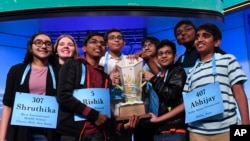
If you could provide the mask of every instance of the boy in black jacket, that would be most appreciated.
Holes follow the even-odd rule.
[[[144,80],[151,82],[153,88],[157,95],[159,99],[158,117],[151,112],[151,117],[150,121],[156,123],[157,123],[157,128],[154,137],[154,141],[166,140],[170,141],[171,140],[186,141],[186,128],[184,111],[181,112],[172,117],[167,120],[163,120],[160,116],[169,112],[183,102],[182,96],[182,92],[184,84],[185,84],[186,76],[185,70],[181,67],[174,64],[176,57],[176,49],[175,45],[172,41],[166,40],[162,40],[157,47],[157,55],[158,61],[161,66],[161,72],[155,75],[148,71],[144,72]]]
[[[96,33],[92,33],[88,35],[84,42],[83,50],[85,54],[85,58],[81,58],[74,60],[70,60],[65,63],[62,67],[59,73],[58,87],[57,98],[60,108],[59,115],[57,130],[61,135],[61,141],[85,141],[89,140],[94,141],[104,141],[108,140],[108,135],[106,134],[107,128],[113,125],[109,122],[115,123],[114,128],[120,131],[131,128],[135,127],[139,116],[132,116],[130,120],[126,124],[117,123],[113,120],[109,119],[108,116],[100,112],[94,108],[91,108],[87,103],[85,104],[79,100],[74,96],[76,90],[91,90],[95,93],[95,88],[99,88],[102,90],[103,98],[108,97],[109,93],[104,90],[111,88],[111,82],[108,75],[103,71],[103,67],[99,66],[99,61],[105,51],[105,42],[102,34]],[[75,120],[74,117],[76,114],[81,116],[85,118],[85,120]],[[106,108],[107,103],[103,102],[100,106]],[[90,96],[85,99],[91,100],[96,99]],[[81,93],[82,95],[87,96],[87,93]]]

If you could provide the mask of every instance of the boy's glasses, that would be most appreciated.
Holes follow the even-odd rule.
[[[156,46],[153,44],[147,44],[142,46],[143,49],[148,48],[152,48]]]
[[[119,40],[119,41],[123,40],[123,37],[121,36],[110,36],[109,35],[108,40]]]
[[[96,44],[95,45],[99,43],[101,46],[105,47],[106,45],[104,41],[92,40],[91,39],[88,43],[92,44]]]
[[[43,44],[47,47],[52,47],[52,43],[50,41],[46,41],[44,42],[41,40],[36,40],[32,42],[34,43],[32,44],[34,44],[38,47],[42,47],[43,45]]]
[[[174,53],[170,51],[166,51],[164,52],[158,52],[158,56],[168,55],[172,55]]]
[[[195,29],[191,26],[187,26],[181,30],[177,30],[176,35],[178,36],[182,34],[183,32],[187,32],[192,30]]]

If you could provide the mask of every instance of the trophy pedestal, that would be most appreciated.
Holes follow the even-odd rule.
[[[118,112],[118,117],[115,119],[119,121],[120,120],[129,120],[129,118],[133,115],[139,115],[141,119],[142,118],[147,118],[151,117],[147,114],[146,113],[145,104],[143,102],[139,101],[137,102],[131,102],[121,103],[117,105],[116,104],[116,109]]]

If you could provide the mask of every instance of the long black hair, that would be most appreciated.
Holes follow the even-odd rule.
[[[38,32],[38,33],[33,34],[30,38],[27,44],[26,53],[24,59],[24,61],[22,62],[29,64],[27,63],[31,63],[33,61],[33,57],[32,46],[34,39],[39,35],[44,35],[48,36],[51,42],[52,42],[52,40],[50,36],[46,33],[42,32]],[[55,57],[55,53],[52,45],[52,55],[50,55],[48,61],[49,63],[54,65],[56,61]]]

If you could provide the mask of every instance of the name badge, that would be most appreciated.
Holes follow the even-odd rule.
[[[222,96],[218,82],[214,83],[213,83],[206,85],[206,86],[195,89],[192,91],[188,93],[183,95],[185,109],[186,117],[185,122],[188,123],[195,121],[213,116],[224,112],[224,108],[223,103]]]
[[[58,113],[58,104],[55,97],[54,96],[50,96],[34,94],[28,93],[16,92],[16,94],[14,102],[12,115],[11,120],[11,125],[15,125],[26,126],[35,127],[52,128],[56,128]]]
[[[73,96],[79,100],[84,104],[100,112],[105,115],[107,115],[110,119],[111,115],[110,98],[110,94],[109,89],[105,88],[89,88],[85,89],[78,89],[74,90],[73,95]],[[75,114],[74,119],[76,121],[86,120],[86,118],[85,117],[81,115]]]

